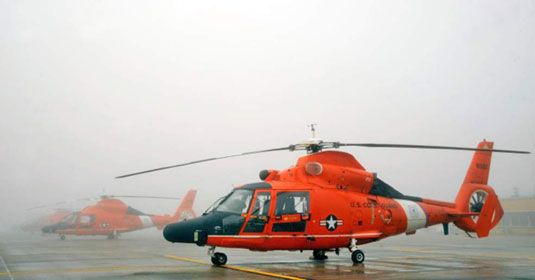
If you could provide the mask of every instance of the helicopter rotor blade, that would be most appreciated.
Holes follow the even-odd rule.
[[[495,149],[482,149],[466,147],[444,146],[422,145],[398,144],[387,144],[365,143],[337,143],[338,147],[349,146],[365,147],[380,148],[401,148],[424,149],[428,149],[449,150],[453,150],[476,151],[488,151],[500,153],[505,153],[526,154],[530,154],[530,152],[526,151],[511,150]]]
[[[441,146],[425,145],[397,144],[361,143],[351,143],[329,142],[325,142],[318,139],[312,139],[312,141],[307,141],[285,147],[262,150],[242,153],[193,161],[174,165],[166,166],[148,170],[122,175],[115,177],[117,179],[158,171],[205,162],[248,155],[270,152],[288,150],[286,151],[306,150],[313,153],[320,151],[323,149],[336,149],[342,147],[360,147],[383,148],[400,148],[423,149],[448,150],[480,151],[487,151],[501,153],[530,154],[530,152],[526,151],[495,149],[482,149],[467,147]]]
[[[292,150],[293,145],[290,146],[270,149],[242,153],[230,155],[210,158],[199,160],[167,166],[138,172],[122,175],[114,178],[118,179],[138,175],[168,169],[185,166],[205,162],[212,161],[229,158],[249,155],[270,152],[288,150]]]
[[[83,198],[79,199],[75,199],[63,201],[56,202],[54,203],[41,205],[25,209],[26,211],[32,210],[44,208],[55,207],[62,205],[84,201],[88,201],[98,199],[96,198]]]
[[[120,198],[144,198],[157,199],[161,199],[178,200],[182,198],[178,197],[173,197],[155,196],[147,196],[129,195],[109,195],[105,197]]]

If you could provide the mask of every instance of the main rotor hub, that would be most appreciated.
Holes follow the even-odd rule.
[[[325,142],[322,140],[318,138],[310,138],[304,140],[297,144],[289,146],[289,150],[292,151],[302,150],[306,150],[308,154],[316,153],[321,151],[326,148],[338,148],[339,146],[339,142]]]

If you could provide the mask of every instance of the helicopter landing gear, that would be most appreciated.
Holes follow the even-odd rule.
[[[349,248],[349,249],[351,253],[351,258],[354,264],[360,264],[364,262],[365,258],[363,251],[357,249],[356,243],[357,245],[357,240],[353,238],[351,241]]]
[[[225,265],[227,261],[227,257],[226,254],[220,252],[216,252],[215,254],[214,252],[214,256],[212,256],[211,260],[214,265],[218,266]]]
[[[326,255],[326,251],[324,250],[313,250],[313,254],[312,259],[315,260],[325,260],[329,258]]]
[[[211,246],[208,250],[208,255],[212,256],[211,257],[211,262],[214,264],[212,265],[221,266],[226,264],[228,259],[226,255],[226,254],[219,252],[215,252],[215,246]]]
[[[119,235],[120,234],[115,231],[111,233],[107,236],[108,241],[109,240],[113,240],[118,239]]]
[[[60,240],[64,241],[66,238],[66,236],[62,234],[61,236],[60,234]]]
[[[365,258],[365,257],[364,253],[360,250],[356,250],[352,252],[351,256],[352,262],[356,264],[360,264],[364,262]]]

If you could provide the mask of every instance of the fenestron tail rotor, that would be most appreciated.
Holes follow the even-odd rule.
[[[486,200],[488,193],[482,190],[478,190],[474,192],[471,195],[469,202],[469,208],[470,212],[480,213],[482,210]],[[478,216],[473,216],[472,219],[477,222]]]
[[[531,152],[526,151],[495,149],[483,149],[468,147],[445,146],[427,145],[399,144],[371,143],[353,143],[327,142],[316,138],[312,138],[302,142],[284,147],[261,150],[229,155],[209,158],[187,162],[151,169],[117,176],[116,179],[129,177],[147,173],[191,165],[211,161],[256,154],[280,151],[294,151],[303,150],[308,152],[306,153],[314,153],[319,152],[325,149],[336,149],[342,147],[356,147],[379,148],[390,148],[413,149],[446,150],[477,151],[483,151],[500,153],[528,154]]]

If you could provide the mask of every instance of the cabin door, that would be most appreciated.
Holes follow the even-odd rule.
[[[255,195],[253,201],[252,206],[246,217],[245,227],[243,229],[242,233],[247,234],[257,234],[266,232],[267,225],[270,219],[269,215],[271,206],[271,191],[265,190],[258,190]]]

